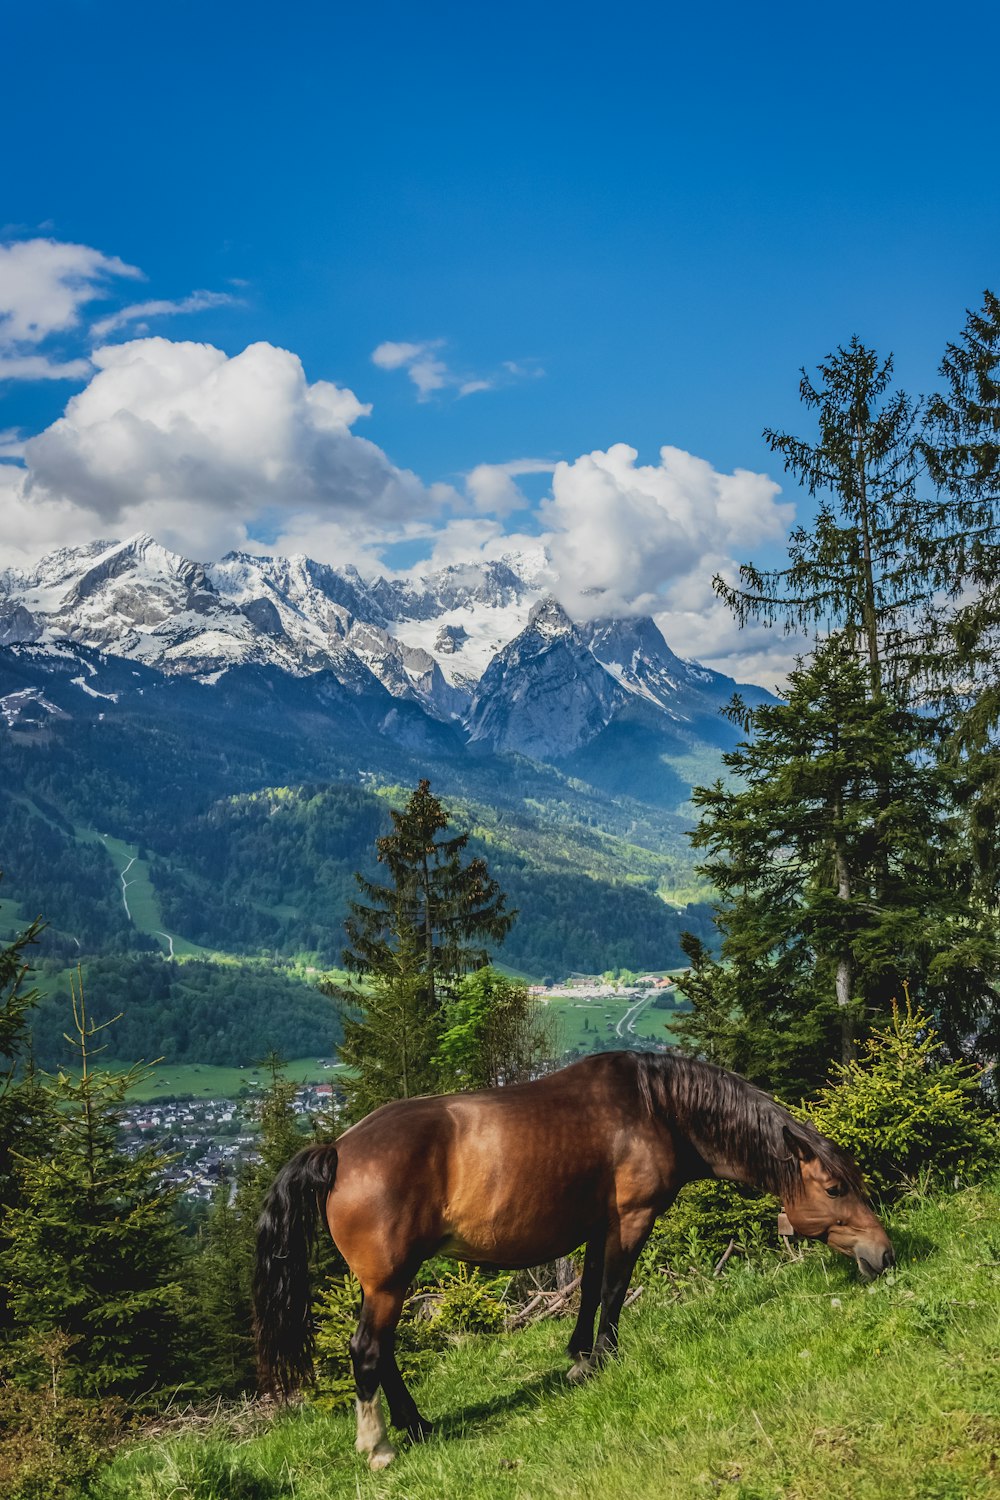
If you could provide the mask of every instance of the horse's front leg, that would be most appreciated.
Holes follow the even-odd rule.
[[[392,1349],[395,1330],[403,1303],[403,1291],[364,1288],[361,1316],[350,1346],[356,1392],[357,1430],[356,1450],[367,1457],[371,1468],[375,1470],[384,1468],[395,1458],[395,1449],[388,1441],[379,1390],[385,1366],[384,1352],[387,1344],[395,1367]]]
[[[605,1244],[601,1297],[601,1314],[594,1349],[589,1358],[580,1360],[570,1373],[572,1379],[580,1381],[601,1367],[618,1349],[618,1326],[622,1307],[637,1259],[652,1229],[656,1215],[650,1209],[624,1216],[610,1225]]]
[[[588,1360],[592,1352],[594,1340],[594,1321],[600,1301],[604,1266],[606,1227],[602,1225],[592,1235],[587,1244],[581,1281],[580,1302],[578,1317],[568,1345],[568,1353],[575,1363],[568,1376],[572,1380],[578,1378],[575,1372],[580,1362]]]

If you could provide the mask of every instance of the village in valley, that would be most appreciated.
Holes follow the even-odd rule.
[[[162,1181],[193,1201],[208,1204],[223,1180],[235,1184],[241,1169],[258,1162],[259,1111],[266,1087],[261,1070],[247,1070],[252,1074],[236,1098],[205,1098],[165,1096],[129,1105],[122,1112],[120,1131],[124,1149],[133,1156],[152,1146],[170,1159]],[[301,1083],[293,1097],[297,1121],[307,1129],[321,1116],[336,1115],[338,1105],[332,1083]],[[318,1067],[331,1070],[335,1065],[330,1060],[319,1060]]]

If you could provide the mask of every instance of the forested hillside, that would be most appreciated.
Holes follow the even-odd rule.
[[[95,1023],[118,1017],[112,1037],[116,1056],[150,1060],[161,1055],[174,1064],[236,1065],[256,1063],[272,1049],[287,1058],[334,1052],[342,1031],[335,1006],[314,987],[267,964],[223,964],[192,960],[181,963],[165,962],[159,953],[95,957],[86,964],[85,981]],[[64,1067],[70,1058],[64,1035],[70,977],[59,975],[32,1015],[35,1060],[45,1069]]]
[[[375,838],[387,829],[390,798],[348,786],[272,789],[215,803],[204,814],[175,825],[166,841],[166,856],[153,861],[151,871],[167,927],[210,947],[232,946],[244,953],[270,947],[282,953],[313,952],[323,964],[338,963],[348,902],[358,894],[353,871],[373,872]],[[572,826],[544,826],[528,813],[496,810],[457,799],[449,802],[455,827],[473,832],[469,850],[485,856],[519,917],[499,955],[506,964],[540,976],[575,969],[595,972],[611,966],[669,966],[683,963],[678,934],[685,924],[708,932],[706,911],[679,913],[656,894],[659,887],[682,873],[676,860],[609,835]]]
[[[367,740],[363,751],[373,768],[359,784],[358,743],[337,721],[281,712],[258,681],[219,699],[193,687],[169,705],[152,690],[125,715],[53,720],[40,732],[7,734],[0,816],[5,931],[41,912],[48,920],[40,951],[63,965],[94,953],[218,951],[243,955],[310,955],[319,967],[338,963],[354,871],[372,868],[374,840],[387,824],[388,806],[423,774],[424,757],[384,738]],[[510,756],[435,760],[435,785],[478,852],[486,854],[520,917],[498,958],[534,976],[613,967],[667,967],[684,962],[678,939],[684,926],[708,936],[705,909],[678,910],[710,889],[695,877],[683,832],[686,815],[624,796],[610,797],[551,768]],[[704,748],[691,762],[710,770],[713,756]]]

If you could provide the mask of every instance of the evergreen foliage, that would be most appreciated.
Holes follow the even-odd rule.
[[[82,965],[88,988],[96,997],[91,1010],[97,1022],[118,1014],[113,1041],[120,1056],[132,1059],[163,1057],[169,1064],[198,1063],[210,1066],[235,1066],[252,1063],[274,1049],[291,1058],[334,1051],[339,1037],[339,1022],[334,1008],[307,983],[277,966],[192,959],[170,961],[158,954],[100,955]],[[52,992],[38,1003],[31,1020],[34,1050],[40,1065],[52,1069],[68,1064],[69,1055],[62,1017],[69,1002],[67,978],[61,973],[49,982]]]
[[[358,873],[356,879],[366,902],[353,902],[345,925],[350,946],[343,953],[344,966],[366,983],[337,991],[344,1005],[341,1057],[349,1069],[345,1082],[351,1114],[357,1118],[386,1101],[435,1091],[438,1084],[437,1050],[448,1024],[447,1014],[457,983],[468,969],[485,965],[487,956],[476,940],[502,940],[517,915],[506,911],[506,898],[481,857],[463,858],[469,839],[467,832],[445,839],[450,818],[423,779],[402,811],[392,810],[393,831],[376,840],[377,859],[387,870],[391,883],[379,884]]]
[[[42,924],[37,920],[0,950],[0,1204],[5,1209],[0,1221],[0,1255],[6,1246],[9,1211],[23,1204],[17,1154],[43,1148],[44,1131],[37,1093],[37,1080],[31,1059],[29,1027],[31,1012],[38,1000],[38,990],[28,984],[31,972],[27,951],[36,943]],[[7,1329],[9,1308],[5,1289],[0,1284],[0,1333]]]
[[[786,701],[757,708],[744,719],[751,736],[725,759],[736,780],[695,791],[701,816],[692,841],[711,855],[701,869],[720,892],[721,962],[693,935],[685,944],[693,967],[683,984],[694,1010],[677,1021],[677,1033],[704,1054],[772,1089],[797,1096],[823,1081],[831,1055],[850,1056],[855,1031],[885,1012],[906,976],[923,1004],[934,1009],[953,1044],[976,1028],[994,1005],[998,955],[995,927],[974,899],[974,871],[951,798],[951,776],[934,756],[933,724],[927,717],[866,693],[867,667],[841,635],[834,635],[791,674]]]
[[[284,1062],[274,1050],[262,1062],[271,1079],[259,1106],[258,1160],[242,1169],[235,1183],[223,1179],[215,1195],[203,1233],[198,1263],[198,1301],[210,1388],[232,1394],[255,1387],[252,1280],[256,1247],[256,1227],[265,1196],[276,1173],[307,1141],[297,1122],[294,1106],[296,1085],[284,1077]]]
[[[953,508],[953,528],[961,548],[961,564],[955,576],[964,586],[954,600],[949,624],[951,657],[945,679],[957,704],[955,741],[966,784],[970,829],[987,899],[996,902],[1000,885],[1000,859],[997,854],[1000,817],[1000,758],[997,754],[997,733],[1000,728],[1000,402],[1000,298],[986,290],[981,309],[969,312],[958,340],[949,345],[939,370],[945,386],[929,402],[930,436],[924,447],[928,469]],[[990,1050],[994,1056],[1000,1043],[1000,1028],[993,1026]]]
[[[77,1055],[77,1071],[44,1078],[38,1096],[44,1101],[49,1141],[44,1153],[18,1154],[19,1202],[7,1213],[0,1275],[8,1297],[14,1338],[22,1343],[43,1334],[60,1334],[67,1340],[66,1388],[73,1395],[139,1394],[157,1384],[184,1380],[191,1332],[182,1275],[180,1234],[171,1215],[172,1197],[159,1178],[165,1159],[150,1150],[131,1158],[117,1146],[117,1113],[138,1070],[118,1074],[93,1068],[97,1035],[110,1023],[96,1024],[88,1016],[82,984],[75,985],[72,1000],[72,1039]]]
[[[952,641],[957,657],[956,669],[961,690],[972,689],[970,738],[979,739],[1000,721],[1000,673],[997,668],[1000,621],[1000,298],[987,290],[980,310],[969,310],[959,339],[949,344],[939,370],[945,386],[929,401],[929,429],[922,448],[930,474],[949,502],[958,560],[951,588],[956,594],[958,581],[966,586],[951,619]]]
[[[820,362],[817,383],[803,370],[799,390],[804,406],[816,414],[817,442],[765,428],[764,436],[772,450],[782,456],[785,467],[819,504],[810,527],[795,527],[789,536],[787,566],[767,571],[747,562],[740,569],[741,589],[717,577],[715,587],[740,621],[781,622],[789,632],[838,631],[867,662],[871,697],[891,686],[898,693],[925,676],[929,665],[928,610],[935,591],[954,585],[954,559],[947,531],[947,507],[927,502],[919,492],[922,430],[919,408],[904,392],[892,389],[893,364],[855,338]]]
[[[907,989],[903,1006],[894,1003],[888,1023],[873,1030],[861,1058],[834,1067],[832,1081],[820,1090],[807,1112],[814,1125],[854,1154],[873,1189],[881,1196],[896,1196],[903,1187],[940,1182],[967,1185],[993,1170],[1000,1148],[1000,1131],[996,1118],[984,1110],[979,1069],[949,1057],[929,1015],[913,1002]]]
[[[517,912],[505,912],[506,898],[481,857],[463,858],[470,840],[467,831],[444,839],[450,820],[426,779],[420,781],[403,811],[391,809],[392,832],[376,839],[377,860],[387,869],[392,883],[383,886],[358,873],[355,878],[366,901],[352,903],[345,925],[350,946],[343,951],[343,962],[349,971],[361,975],[419,971],[425,988],[427,1010],[433,1015],[438,1008],[437,986],[487,962],[488,954],[477,942],[487,938],[500,943],[514,922]]]
[[[949,650],[942,642],[947,603],[968,579],[973,552],[955,531],[955,510],[946,496],[926,497],[921,490],[927,431],[920,408],[891,386],[892,365],[855,339],[822,362],[816,384],[803,372],[800,395],[817,419],[817,442],[769,430],[764,435],[792,474],[819,500],[816,521],[791,533],[788,565],[767,572],[745,563],[736,588],[717,578],[716,587],[743,625],[751,619],[822,635],[810,654],[800,658],[784,704],[734,709],[748,740],[724,759],[747,784],[695,789],[694,800],[705,812],[693,842],[715,856],[702,869],[722,893],[723,962],[715,963],[695,936],[684,941],[694,969],[686,988],[695,1009],[685,1028],[689,1043],[776,1088],[806,1089],[821,1079],[838,1031],[843,1059],[851,1057],[857,1031],[882,1012],[907,976],[922,1003],[933,1006],[953,1047],[984,1028],[995,1009],[996,917],[982,902],[981,883],[958,809],[968,795],[967,765],[944,763],[941,747],[948,724],[928,711],[928,693],[938,693]]]

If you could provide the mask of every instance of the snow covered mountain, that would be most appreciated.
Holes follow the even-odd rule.
[[[731,680],[674,656],[651,618],[572,622],[549,591],[554,583],[543,549],[484,563],[454,565],[417,579],[365,579],[353,566],[340,569],[300,556],[285,558],[235,553],[203,565],[171,552],[143,533],[120,542],[100,541],[51,553],[29,572],[0,571],[0,648],[27,648],[37,668],[49,651],[60,656],[59,672],[66,679],[66,653],[77,651],[79,670],[67,678],[92,698],[100,690],[94,677],[101,663],[133,664],[135,678],[150,670],[167,679],[232,689],[252,669],[278,674],[356,699],[408,704],[407,732],[414,733],[412,711],[448,725],[479,750],[559,762],[585,749],[622,720],[717,743],[718,709],[735,687]]]

